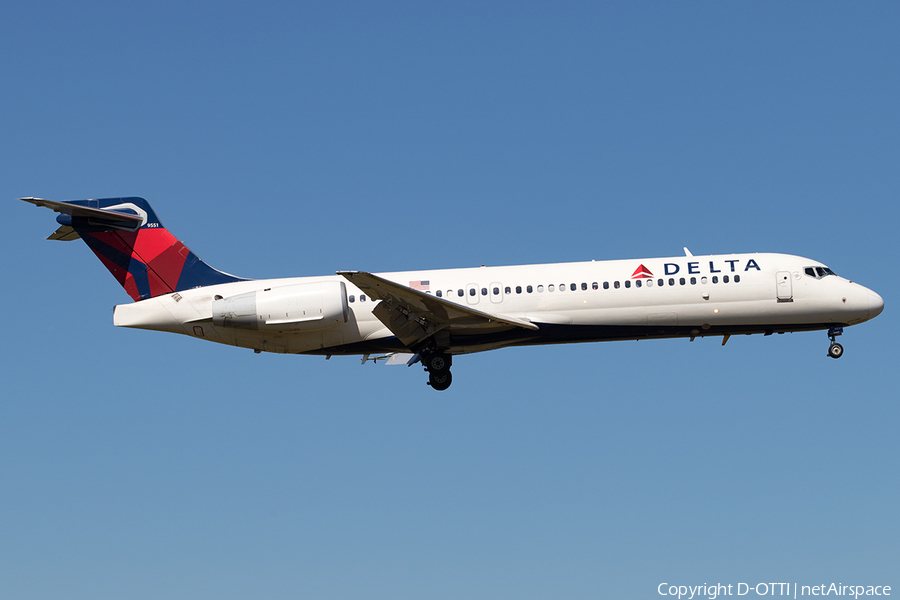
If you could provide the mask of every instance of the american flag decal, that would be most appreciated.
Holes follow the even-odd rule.
[[[417,281],[409,281],[409,287],[416,290],[421,291],[430,291],[430,280],[419,280]]]

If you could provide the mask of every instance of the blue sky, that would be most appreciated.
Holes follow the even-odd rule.
[[[688,584],[786,581],[900,586],[897,365],[895,309],[900,138],[900,8],[890,3],[567,3],[555,7],[516,3],[320,3],[12,3],[0,18],[0,169],[6,233],[3,237],[3,400],[0,404],[0,596],[14,598],[652,598],[660,582]],[[512,349],[458,358],[450,391],[433,393],[420,370],[359,364],[358,359],[262,355],[173,335],[114,328],[111,308],[130,299],[83,244],[43,241],[56,226],[53,214],[13,199],[32,195],[57,200],[124,195],[145,196],[171,231],[218,269],[249,277],[316,275],[347,269],[378,271],[680,255],[686,245],[696,254],[771,251],[812,257],[883,295],[886,311],[874,321],[846,330],[842,360],[827,359],[825,333],[706,339]]]

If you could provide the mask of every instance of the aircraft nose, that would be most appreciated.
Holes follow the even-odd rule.
[[[883,310],[884,306],[884,302],[881,296],[876,293],[870,291],[868,294],[869,318],[873,318],[879,315]]]

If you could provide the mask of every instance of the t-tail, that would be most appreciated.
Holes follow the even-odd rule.
[[[146,200],[136,197],[96,199],[58,202],[28,197],[21,200],[58,212],[57,221],[61,226],[47,239],[68,241],[80,238],[84,241],[135,301],[193,288],[245,280],[214,269],[201,260],[163,226]]]

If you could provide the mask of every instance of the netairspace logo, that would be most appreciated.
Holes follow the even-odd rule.
[[[803,596],[840,596],[857,598],[867,596],[891,596],[891,586],[844,585],[840,583],[813,585],[800,585],[796,583],[759,583],[754,585],[745,583],[731,584],[705,584],[693,586],[673,585],[665,582],[658,585],[657,592],[662,596],[672,596],[681,599],[707,598],[713,600],[721,596],[745,596],[752,593],[757,596],[786,596],[796,598]]]

